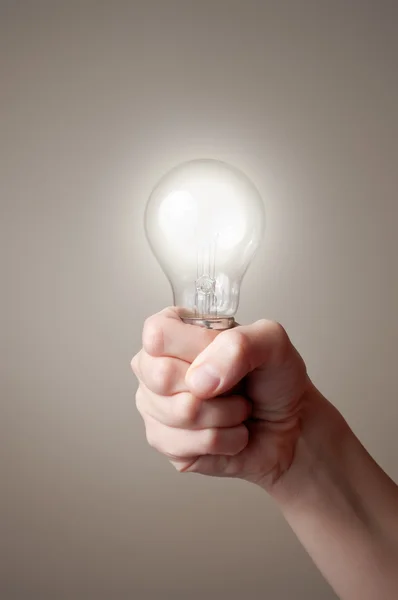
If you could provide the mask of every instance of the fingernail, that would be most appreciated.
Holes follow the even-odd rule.
[[[196,368],[192,370],[188,377],[188,384],[192,389],[192,391],[202,395],[208,394],[213,392],[217,389],[220,384],[221,380],[216,371],[211,365],[206,364]]]

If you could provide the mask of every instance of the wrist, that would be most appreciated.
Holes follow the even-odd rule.
[[[397,521],[398,489],[394,483],[375,462],[367,452],[341,415],[312,385],[303,401],[301,429],[292,465],[269,491],[281,510],[287,521],[319,568],[341,598],[392,599],[397,597],[398,581],[397,569],[398,559],[398,525]]]
[[[306,502],[319,492],[319,488],[325,486],[327,480],[334,480],[336,476],[335,471],[343,465],[346,446],[352,433],[345,420],[335,407],[323,397],[311,382],[302,399],[300,434],[296,444],[293,461],[288,470],[267,490],[274,499],[282,507],[293,503]]]

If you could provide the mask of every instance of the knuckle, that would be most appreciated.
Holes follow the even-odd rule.
[[[232,330],[230,333],[228,342],[231,358],[234,362],[239,363],[249,363],[250,349],[250,343],[248,337],[242,332],[238,330]]]
[[[134,374],[138,377],[138,371],[139,357],[139,353],[138,353],[132,358],[131,363],[131,368]]]
[[[162,354],[164,346],[164,341],[162,325],[162,318],[158,315],[154,315],[148,318],[147,318],[144,324],[143,331],[142,340],[145,351],[149,354],[153,356],[159,356]]]
[[[135,398],[136,407],[139,413],[142,415],[145,413],[144,407],[145,405],[143,392],[141,386],[137,390]]]
[[[213,429],[208,429],[207,434],[203,454],[217,454],[218,450],[219,450],[220,444],[221,430],[215,428]]]
[[[257,321],[256,325],[260,328],[268,335],[272,335],[278,339],[286,335],[286,332],[283,326],[278,322],[265,319],[260,319],[262,320]]]
[[[290,352],[291,346],[290,339],[285,329],[281,324],[277,322],[273,322],[272,325],[275,338],[275,342],[276,352],[278,356],[282,359],[286,359]]]
[[[158,452],[162,453],[162,449],[159,437],[156,432],[156,431],[151,424],[147,423],[146,424],[146,429],[145,427],[146,434],[146,438],[148,445],[158,451]]]
[[[147,444],[151,447],[157,450],[158,450],[156,440],[154,436],[150,427],[146,426],[146,436]]]
[[[288,337],[285,328],[278,322],[272,322],[272,326],[278,339],[284,341],[288,339]]]
[[[159,394],[166,395],[170,389],[172,385],[173,379],[173,367],[171,359],[159,359],[155,361],[152,367],[152,375],[153,383],[156,388],[156,390]]]
[[[175,319],[178,314],[178,310],[175,306],[169,305],[171,306],[168,306],[159,312],[158,315],[161,315],[166,317],[167,318],[173,318]]]
[[[255,324],[265,332],[269,332],[270,328],[272,328],[276,323],[267,319],[264,318],[259,320]]]
[[[175,401],[173,405],[174,409],[174,417],[176,422],[176,426],[183,428],[188,428],[192,427],[195,423],[199,410],[199,405],[197,399],[192,395],[188,393],[182,394]]]
[[[263,333],[271,338],[272,340],[275,351],[275,355],[280,359],[284,359],[288,355],[290,351],[291,345],[290,339],[285,329],[279,322],[263,319],[257,322],[259,327],[263,329]]]

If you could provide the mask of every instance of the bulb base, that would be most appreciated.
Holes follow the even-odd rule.
[[[207,319],[203,318],[181,318],[184,323],[202,327],[207,329],[214,330],[225,330],[233,328],[236,326],[236,322],[234,318],[211,318]]]

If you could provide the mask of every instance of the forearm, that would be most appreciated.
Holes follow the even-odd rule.
[[[342,600],[396,600],[398,596],[398,488],[373,460],[360,443],[341,416],[312,386],[306,400],[303,418],[303,427],[292,467],[273,488],[272,494],[290,525],[316,564]]]

